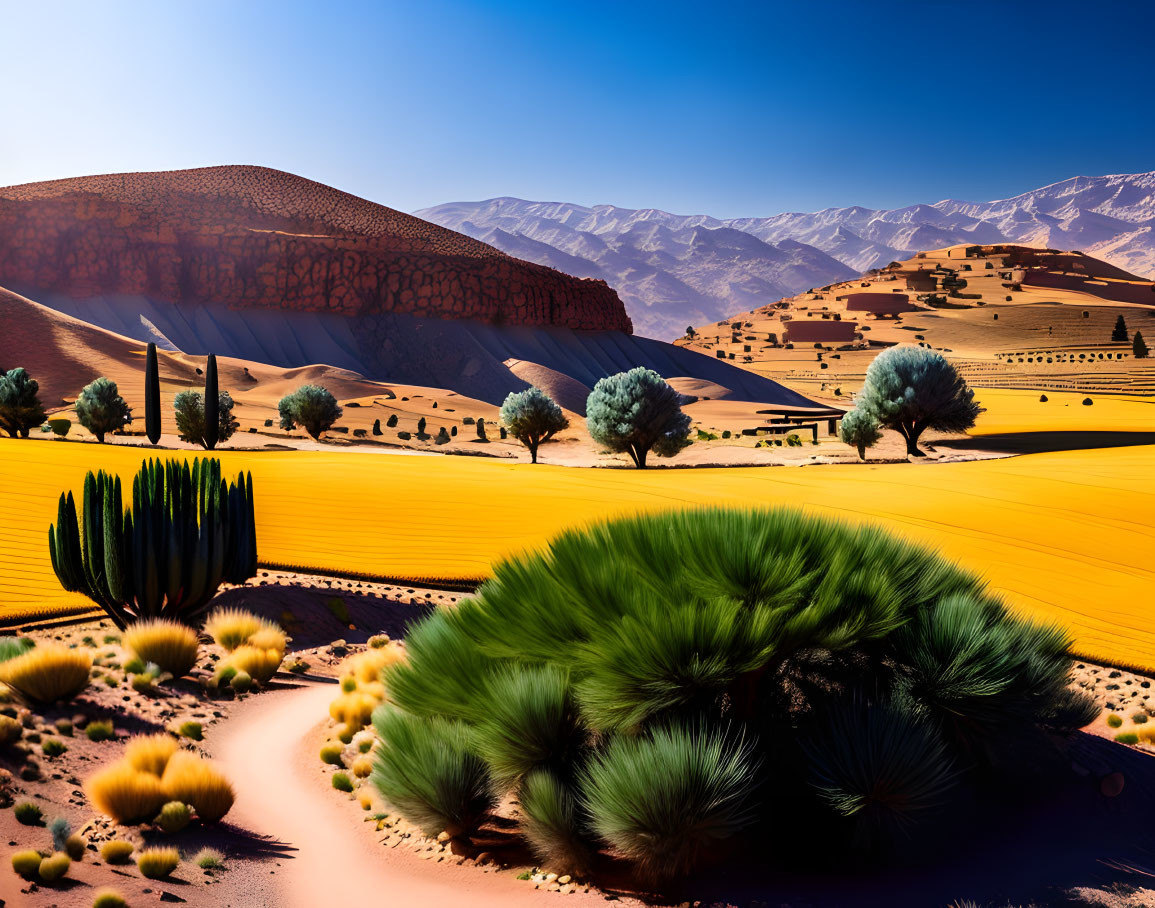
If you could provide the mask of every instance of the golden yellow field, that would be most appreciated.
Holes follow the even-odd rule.
[[[852,520],[869,520],[936,547],[983,574],[1023,612],[1064,623],[1075,633],[1080,653],[1155,668],[1155,486],[1155,446],[1030,455],[1008,459],[953,463],[634,471],[536,466],[476,458],[341,452],[219,452],[227,473],[250,469],[254,475],[261,560],[316,568],[406,576],[482,576],[499,557],[542,542],[564,527],[618,513],[712,503],[731,505],[796,505]],[[48,560],[46,538],[61,488],[79,489],[85,470],[102,466],[130,477],[147,452],[139,448],[6,439],[0,441],[0,618],[34,610],[84,609],[86,599],[61,592]]]
[[[998,389],[981,387],[975,389],[975,397],[988,412],[981,415],[972,434],[984,435],[988,434],[1051,431],[1084,431],[1155,432],[1155,397]],[[1088,397],[1094,402],[1089,407],[1081,402]],[[1044,403],[1039,397],[1045,395],[1048,399]]]

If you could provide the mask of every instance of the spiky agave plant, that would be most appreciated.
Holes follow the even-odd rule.
[[[188,624],[203,612],[223,581],[239,583],[255,574],[257,552],[251,475],[241,474],[232,485],[222,480],[219,459],[196,459],[192,461],[145,461],[132,483],[132,509],[124,508],[120,477],[100,472],[85,475],[82,513],[78,515],[71,491],[60,496],[57,523],[49,527],[49,547],[53,567],[64,589],[82,593],[98,603],[121,629],[138,618],[171,618]]]
[[[418,771],[438,759],[437,778],[449,780],[455,803],[471,803],[470,823],[483,822],[484,801],[467,795],[484,775],[499,794],[514,792],[522,799],[521,824],[536,853],[579,861],[584,849],[612,848],[651,878],[682,874],[744,827],[814,812],[815,797],[827,807],[821,815],[834,829],[852,823],[860,846],[901,842],[892,832],[925,820],[946,792],[950,766],[970,767],[966,745],[945,716],[953,710],[991,719],[991,727],[1069,728],[1075,708],[1066,685],[1070,662],[1066,638],[1024,623],[988,594],[978,579],[934,554],[871,527],[854,527],[788,510],[746,511],[714,509],[639,516],[563,533],[542,551],[504,561],[474,596],[428,617],[407,636],[407,659],[384,669],[391,710],[377,725],[390,775],[385,797],[403,814],[430,828],[451,819],[441,793]],[[1022,707],[1003,682],[987,689],[972,661],[998,643],[997,663],[1014,650],[1012,677],[1026,703]],[[847,690],[870,690],[879,705],[866,724],[842,711]],[[963,600],[973,603],[982,620],[936,623]],[[856,756],[875,761],[855,769],[844,750],[852,740],[873,749]],[[968,693],[955,681],[971,672],[979,679]],[[753,818],[742,811],[759,797],[766,808]],[[908,795],[881,801],[883,788]],[[840,734],[819,733],[840,721]]]

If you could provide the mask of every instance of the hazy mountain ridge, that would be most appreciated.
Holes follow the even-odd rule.
[[[1075,177],[1002,200],[973,202],[950,199],[886,210],[852,206],[809,213],[791,212],[764,218],[717,219],[706,215],[678,215],[656,209],[623,209],[608,204],[589,207],[560,202],[531,202],[507,197],[478,202],[450,203],[415,212],[419,217],[472,236],[513,255],[579,276],[600,277],[617,289],[640,333],[666,338],[680,335],[687,324],[705,323],[888,264],[924,250],[964,243],[1020,242],[1065,249],[1077,249],[1143,276],[1155,276],[1155,173]],[[759,242],[747,243],[733,233],[744,233]]]

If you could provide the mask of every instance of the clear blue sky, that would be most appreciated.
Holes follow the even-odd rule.
[[[179,168],[224,163],[256,163],[289,170],[407,211],[441,202],[504,195],[739,217],[852,204],[889,207],[943,198],[996,199],[1074,175],[1155,170],[1155,100],[1151,39],[1155,32],[1155,4],[1147,2],[1047,3],[1016,0],[949,2],[630,2],[416,0],[370,3],[215,0],[160,2],[0,0],[0,185],[98,172]]]

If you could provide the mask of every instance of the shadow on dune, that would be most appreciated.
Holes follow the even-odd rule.
[[[936,439],[932,444],[937,448],[948,448],[961,451],[995,451],[1018,454],[1055,452],[1060,451],[1148,445],[1155,445],[1155,432],[1115,431],[1048,431],[1034,432],[1001,433],[959,438]]]

